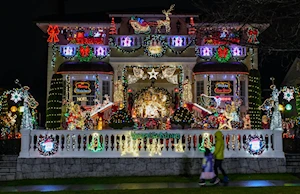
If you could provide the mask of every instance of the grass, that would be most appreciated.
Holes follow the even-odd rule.
[[[46,193],[57,194],[99,194],[97,193],[106,194],[151,194],[155,193],[164,194],[183,194],[181,193],[197,194],[201,193],[202,194],[247,194],[251,193],[260,194],[272,193],[277,194],[296,193],[300,193],[300,187],[264,187],[254,188],[232,187],[203,187],[201,188],[179,189],[178,188],[172,189],[150,189],[128,190],[110,190],[88,191],[68,191],[52,192],[48,192]],[[26,192],[26,194],[36,194],[41,192]]]
[[[158,183],[175,182],[179,183],[197,182],[199,179],[199,175],[197,176],[157,176],[139,177],[133,176],[135,177],[94,177],[82,178],[48,179],[34,179],[20,180],[0,182],[0,185],[7,186],[35,185],[69,185],[80,184],[84,185],[93,184],[109,184],[132,183]],[[230,174],[229,177],[230,181],[254,180],[284,180],[289,181],[296,180],[300,180],[299,178],[291,174],[284,173],[286,174]]]

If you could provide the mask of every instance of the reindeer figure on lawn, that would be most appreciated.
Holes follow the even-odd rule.
[[[161,29],[164,25],[165,27],[166,34],[167,33],[169,33],[171,29],[170,24],[170,19],[169,15],[171,15],[171,11],[173,11],[175,6],[175,4],[171,5],[169,9],[166,11],[167,10],[162,10],[162,13],[165,15],[166,19],[164,20],[160,20],[156,21],[157,25],[156,27],[156,31],[159,33],[161,33]]]

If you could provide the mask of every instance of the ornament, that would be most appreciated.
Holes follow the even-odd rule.
[[[152,79],[153,78],[157,80],[157,76],[159,73],[160,72],[155,72],[154,67],[151,72],[147,72],[149,75],[150,76],[149,79]]]
[[[51,156],[57,153],[58,149],[58,144],[54,136],[52,135],[44,135],[46,136],[40,135],[39,139],[38,137],[37,147],[40,154],[40,155],[45,156]]]
[[[47,42],[54,43],[59,42],[58,36],[59,32],[58,26],[57,25],[55,26],[49,25],[47,32],[49,36],[47,40]]]
[[[91,47],[87,45],[82,45],[84,46],[80,46],[77,52],[77,58],[78,58],[80,62],[89,62],[92,58],[94,53],[92,47]]]
[[[247,139],[246,138],[246,142],[243,146],[244,150],[248,151],[251,155],[261,155],[264,151],[266,146],[265,142],[262,137],[260,137],[257,135],[249,135]]]
[[[216,53],[215,54],[216,59],[220,62],[223,63],[228,62],[231,57],[231,52],[229,48],[225,46],[219,46],[217,49]]]
[[[11,100],[15,102],[16,103],[22,100],[22,93],[18,90],[14,90],[12,94],[11,95]]]
[[[289,102],[293,99],[294,99],[293,93],[295,92],[291,89],[287,88],[283,93],[284,94],[283,99],[287,100]]]

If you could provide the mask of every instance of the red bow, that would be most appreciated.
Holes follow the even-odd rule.
[[[80,53],[82,57],[88,57],[90,52],[90,49],[87,45],[86,47],[80,46]]]
[[[257,36],[258,35],[258,31],[256,28],[255,30],[249,29],[248,34],[250,36],[255,35],[253,36]]]
[[[56,36],[60,33],[59,32],[58,26],[55,26],[49,25],[47,32],[49,36],[49,39],[48,37],[47,42],[51,42],[54,43],[59,42],[58,36]]]
[[[227,48],[223,48],[219,47],[217,51],[219,56],[219,57],[223,58],[227,58],[226,57],[228,53],[228,49]]]

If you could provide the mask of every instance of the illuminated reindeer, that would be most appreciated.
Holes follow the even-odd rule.
[[[169,33],[171,29],[170,24],[170,19],[169,15],[171,15],[171,11],[174,10],[175,4],[171,5],[169,9],[166,11],[167,10],[162,10],[162,13],[165,15],[166,19],[164,20],[159,20],[155,22],[157,22],[156,31],[160,33],[161,32],[161,28],[164,26],[165,26],[166,32],[167,33]]]

